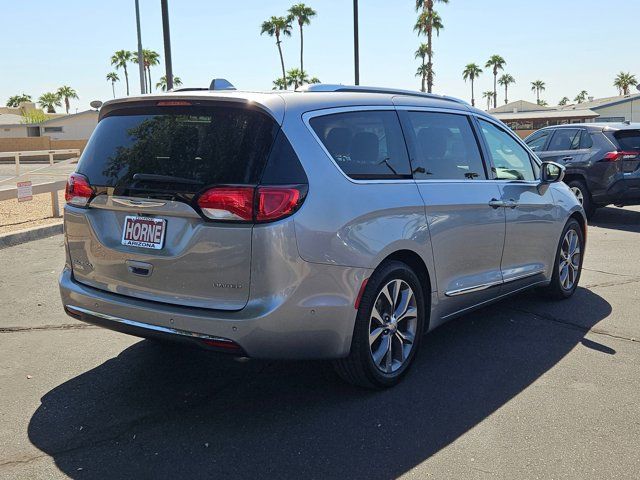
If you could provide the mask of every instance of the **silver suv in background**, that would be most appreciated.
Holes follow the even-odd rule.
[[[314,85],[295,92],[254,93],[234,91],[183,90],[160,95],[112,100],[102,107],[98,125],[67,185],[65,215],[66,264],[59,280],[65,312],[77,319],[134,335],[182,340],[213,349],[256,358],[332,358],[338,373],[347,380],[369,388],[391,387],[405,374],[418,349],[422,335],[457,315],[533,286],[544,287],[551,298],[568,298],[577,288],[585,249],[586,225],[583,209],[562,180],[565,168],[553,162],[541,163],[522,141],[497,120],[457,99],[414,92],[360,87]]]

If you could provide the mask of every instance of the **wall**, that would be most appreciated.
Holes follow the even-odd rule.
[[[636,122],[640,122],[640,99],[634,99],[634,100],[607,107],[599,108],[591,108],[595,111],[600,114],[601,117],[624,117],[626,121]]]
[[[61,117],[61,118],[48,121],[41,126],[41,134],[48,136],[56,140],[84,140],[88,139],[97,125],[98,115],[98,111],[88,111],[76,115]],[[63,127],[63,132],[46,132],[45,127]]]
[[[12,126],[4,126],[0,125],[0,138],[17,138],[15,137],[26,138],[27,136],[27,130],[26,125]]]
[[[86,145],[87,140],[53,140],[47,136],[42,137],[14,138],[0,138],[0,152],[30,151],[45,150],[78,148],[82,151]]]

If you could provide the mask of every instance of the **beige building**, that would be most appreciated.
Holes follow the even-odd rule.
[[[4,113],[5,108],[0,111],[0,138],[19,138],[48,136],[54,140],[87,140],[97,125],[98,113],[96,110],[89,110],[68,115],[48,115],[49,119],[36,124],[26,124],[23,116],[15,113]]]
[[[512,102],[489,111],[492,115],[501,120],[523,137],[540,128],[549,126],[574,123],[597,122],[640,122],[640,93],[631,95],[610,97],[597,99],[590,97],[588,101],[579,104],[551,107],[545,107],[523,100]]]

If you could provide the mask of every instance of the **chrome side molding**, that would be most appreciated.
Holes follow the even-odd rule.
[[[449,297],[472,293],[480,291],[485,290],[492,287],[501,285],[533,276],[546,273],[544,269],[541,269],[512,277],[505,280],[497,281],[464,288],[452,290],[445,292],[445,296]]]

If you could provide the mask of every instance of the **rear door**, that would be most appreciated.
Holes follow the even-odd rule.
[[[279,127],[269,115],[257,109],[220,104],[190,105],[186,101],[161,104],[129,105],[103,115],[80,160],[77,172],[85,176],[95,194],[87,208],[67,207],[65,224],[74,277],[78,281],[97,288],[132,297],[188,306],[229,310],[241,309],[248,302],[251,264],[252,223],[240,221],[243,197],[230,194],[257,185]],[[210,187],[231,186],[224,208],[216,209],[222,221],[210,220],[197,205],[198,198]]]
[[[410,148],[414,177],[424,201],[431,238],[441,310],[444,317],[479,303],[497,294],[502,278],[500,267],[505,231],[505,210],[494,204],[501,197],[497,183],[488,179],[478,142],[473,129],[470,116],[464,113],[454,113],[406,108],[401,113],[407,141]]]
[[[544,153],[538,155],[540,159],[547,161],[553,161],[564,165],[570,168],[573,165],[579,164],[582,160],[584,155],[588,153],[588,149],[581,148],[582,133],[583,129],[575,128],[556,128],[548,143]]]

